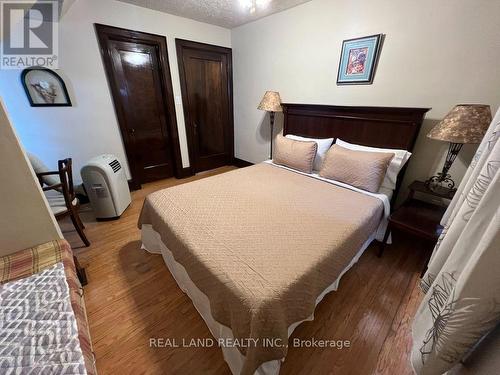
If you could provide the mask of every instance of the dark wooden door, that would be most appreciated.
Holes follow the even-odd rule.
[[[176,156],[180,158],[178,154],[178,142],[170,76],[166,54],[166,42],[164,37],[100,25],[96,25],[106,72],[119,122],[133,181],[135,185],[173,176],[176,171]]]
[[[176,42],[186,127],[189,147],[190,163],[194,173],[214,168],[233,163],[234,146],[232,86],[232,49],[177,39]]]

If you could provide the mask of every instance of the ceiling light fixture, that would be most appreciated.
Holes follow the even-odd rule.
[[[240,0],[240,4],[241,4],[243,8],[248,9],[252,14],[256,12],[258,8],[259,9],[265,9],[269,4],[272,0]]]
[[[257,6],[257,7],[264,8],[268,6],[271,1],[272,0],[257,0],[255,1]]]

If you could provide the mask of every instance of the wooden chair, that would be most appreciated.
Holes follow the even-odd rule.
[[[74,191],[72,173],[72,158],[63,159],[58,161],[58,171],[36,172],[37,177],[48,201],[53,214],[58,220],[69,215],[76,230],[87,248],[90,244],[83,230],[85,228],[80,218],[78,213],[80,205],[77,197]],[[44,182],[44,177],[58,175],[61,182],[47,186]]]

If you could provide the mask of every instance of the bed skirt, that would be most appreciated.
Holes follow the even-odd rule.
[[[210,302],[207,296],[199,290],[189,277],[184,267],[174,259],[173,254],[163,242],[157,232],[148,224],[142,224],[141,236],[142,244],[142,248],[151,253],[156,254],[161,254],[170,272],[183,292],[187,294],[192,301],[196,309],[207,325],[210,331],[216,340],[223,339],[227,343],[234,338],[233,334],[230,328],[215,321],[211,313],[210,306]],[[233,375],[240,375],[245,358],[243,354],[234,346],[228,347],[221,346],[223,356]],[[375,237],[376,233],[373,233],[363,245],[349,264],[340,274],[338,278],[317,297],[316,302],[316,307],[328,292],[337,290],[340,280],[345,273],[355,264]],[[255,372],[254,375],[275,375],[279,374],[281,363],[285,358],[279,360],[274,360],[263,363]],[[288,327],[288,337],[290,337],[296,327],[305,321],[310,321],[314,319],[314,313],[306,319],[294,323]]]

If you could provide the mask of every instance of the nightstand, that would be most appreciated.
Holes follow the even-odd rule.
[[[428,195],[440,199],[444,199],[451,200],[456,190],[443,188],[436,192],[429,189],[424,182],[419,181],[415,181],[408,186],[410,190],[409,195],[405,202],[388,217],[388,226],[381,244],[378,256],[381,257],[384,251],[389,234],[394,228],[428,240],[434,243],[437,241],[442,230],[440,223],[442,217],[446,209],[445,204],[436,204],[427,202],[417,198],[416,194]]]

